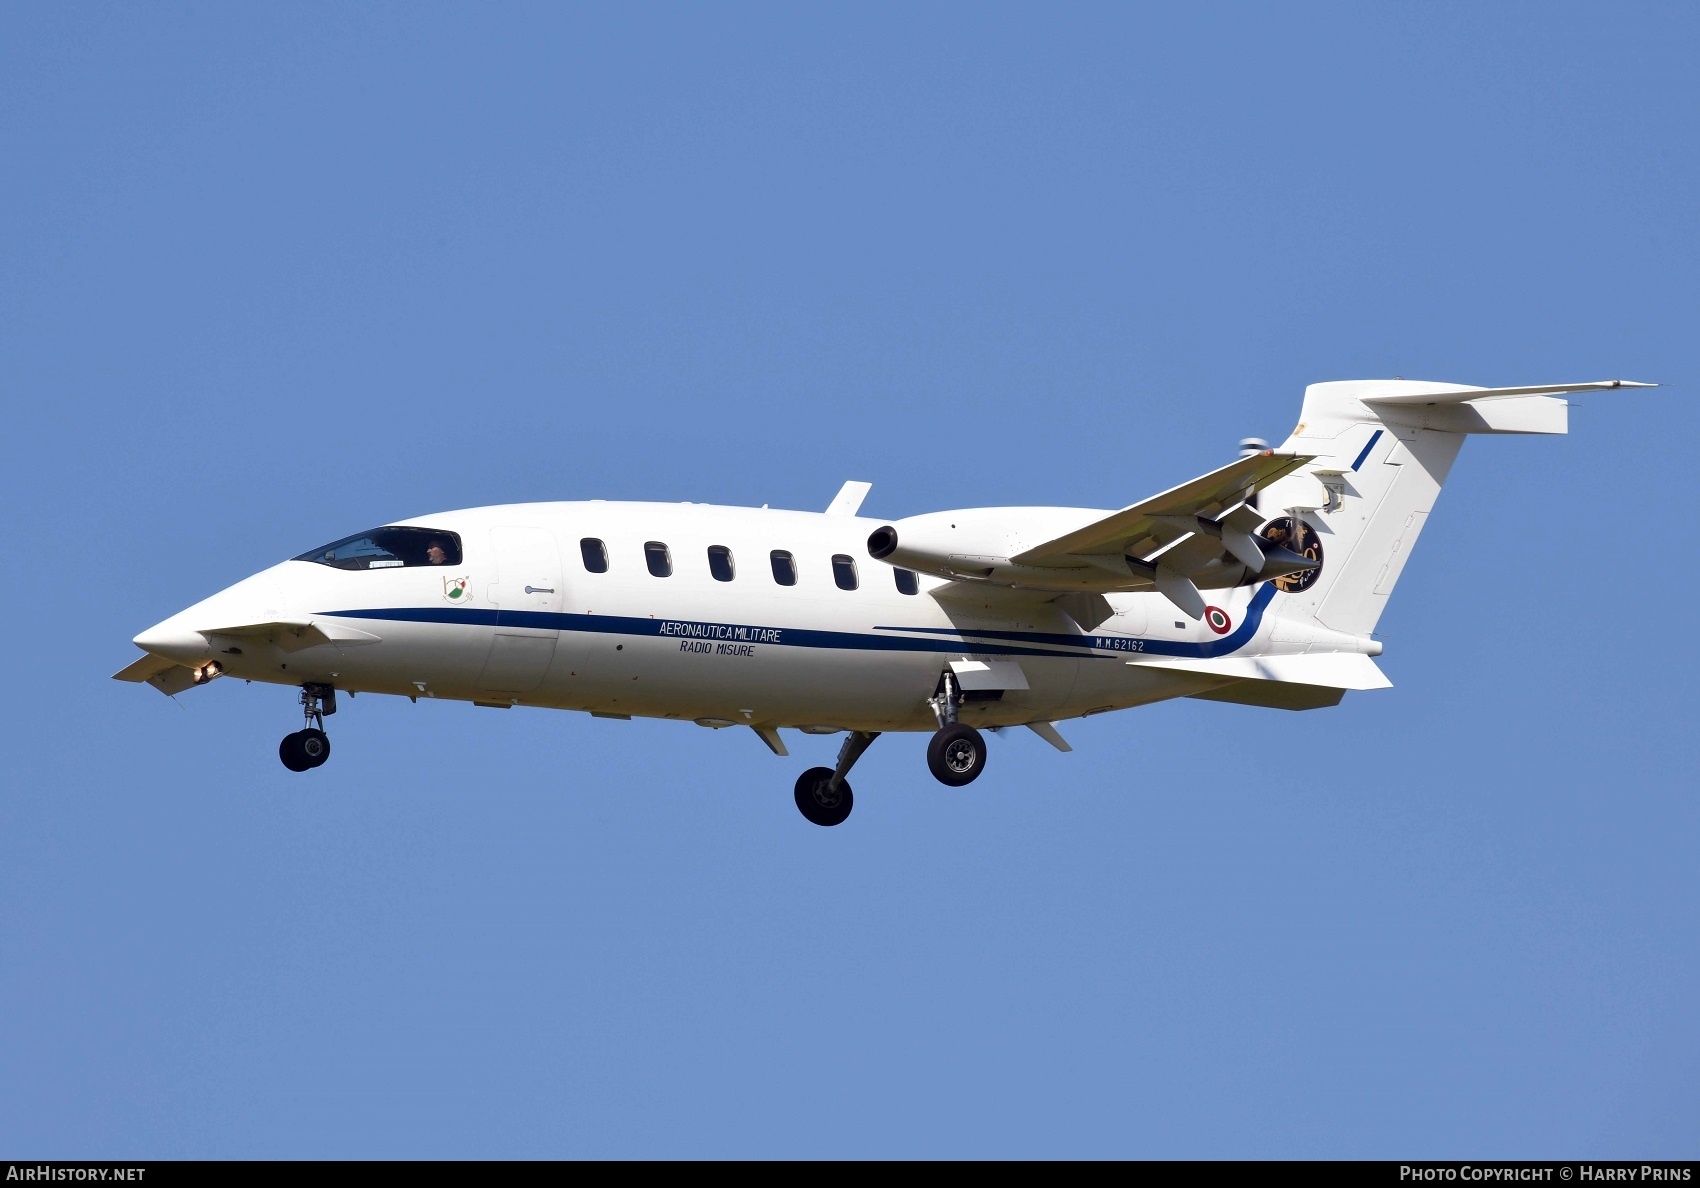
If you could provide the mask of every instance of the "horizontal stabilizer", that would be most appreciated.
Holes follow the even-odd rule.
[[[1634,381],[1612,380],[1570,384],[1496,388],[1449,388],[1364,397],[1365,403],[1391,405],[1439,405],[1530,396],[1558,395],[1572,392],[1656,387],[1656,384]]]

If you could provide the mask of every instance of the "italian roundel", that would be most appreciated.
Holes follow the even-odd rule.
[[[1231,617],[1223,609],[1213,606],[1206,606],[1204,614],[1204,622],[1213,632],[1219,635],[1228,633],[1232,627]]]

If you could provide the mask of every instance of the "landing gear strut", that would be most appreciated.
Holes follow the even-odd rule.
[[[314,683],[303,684],[300,699],[304,716],[304,729],[285,736],[279,747],[279,757],[284,766],[295,773],[320,766],[329,758],[330,742],[323,728],[323,716],[336,713],[335,689],[329,685]]]
[[[978,730],[956,719],[962,699],[960,689],[951,671],[947,669],[942,675],[938,693],[929,701],[940,726],[929,742],[927,760],[930,771],[940,782],[953,787],[964,786],[978,777],[984,769],[987,753],[986,741]]]
[[[854,731],[850,734],[840,749],[835,768],[816,767],[805,771],[796,782],[794,797],[797,806],[806,819],[819,826],[836,826],[848,818],[853,806],[853,794],[845,776],[859,758],[878,736],[879,732]]]

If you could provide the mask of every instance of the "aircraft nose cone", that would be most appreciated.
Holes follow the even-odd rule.
[[[185,663],[195,663],[209,655],[210,645],[206,637],[171,620],[167,620],[135,636],[133,642],[139,647],[152,654]]]

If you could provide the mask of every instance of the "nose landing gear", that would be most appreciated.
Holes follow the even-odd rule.
[[[293,772],[300,772],[321,766],[330,756],[330,742],[323,728],[323,716],[336,713],[335,689],[329,685],[310,683],[302,686],[301,699],[305,724],[302,730],[285,736],[279,747],[279,757],[284,766]]]
[[[321,729],[309,728],[285,736],[279,747],[279,756],[284,766],[293,772],[301,772],[321,765],[328,759],[330,748],[328,737]]]

